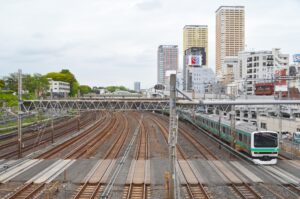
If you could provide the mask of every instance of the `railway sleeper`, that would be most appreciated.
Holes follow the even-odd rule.
[[[233,190],[241,197],[239,198],[250,199],[255,199],[262,198],[261,196],[248,185],[244,184],[232,184]]]

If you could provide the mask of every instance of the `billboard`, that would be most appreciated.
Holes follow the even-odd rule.
[[[202,55],[190,55],[189,58],[189,65],[202,65]]]
[[[206,55],[205,48],[201,47],[193,47],[186,49],[184,53],[185,61],[185,65],[192,66],[201,66],[206,65]]]
[[[202,64],[202,55],[190,55],[188,56],[187,65],[192,66],[201,66]]]
[[[293,57],[294,62],[300,62],[300,54],[294,54]]]
[[[275,92],[283,91],[287,91],[288,90],[287,85],[287,80],[285,79],[279,79],[275,81]],[[278,69],[280,70],[275,70],[275,78],[281,78],[279,77],[285,78],[287,74],[286,75],[287,70],[285,69]]]

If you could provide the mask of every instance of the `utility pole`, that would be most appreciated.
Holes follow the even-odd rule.
[[[51,118],[51,142],[54,143],[54,126],[53,117],[53,113],[52,111]]]
[[[21,108],[22,104],[22,71],[20,68],[18,71],[18,158],[22,158],[22,115],[21,111],[22,107]]]
[[[176,154],[177,134],[178,127],[177,126],[177,121],[178,119],[176,113],[176,76],[175,74],[171,74],[170,79],[170,113],[169,134],[168,142],[169,146],[169,159],[170,175],[171,179],[169,181],[169,199],[175,199],[179,198],[177,188],[177,180],[176,167],[177,159]]]
[[[282,124],[281,109],[281,105],[278,105],[278,114],[277,115],[279,120],[278,124],[279,122],[279,129],[280,141],[282,138]]]
[[[233,139],[232,138],[231,147],[234,148],[235,148],[236,139],[235,126],[235,107],[233,104],[231,107],[230,122],[231,120],[231,135]]]

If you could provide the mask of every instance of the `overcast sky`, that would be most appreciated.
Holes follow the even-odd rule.
[[[209,66],[214,69],[215,59],[215,11],[221,5],[244,5],[246,16],[246,41],[247,49],[253,50],[269,50],[274,47],[280,47],[282,52],[292,54],[300,52],[300,27],[299,23],[300,15],[300,0],[152,0],[23,0],[0,0],[0,78],[21,68],[26,73],[46,73],[52,71],[59,71],[63,68],[68,68],[75,74],[80,84],[87,84],[91,86],[123,85],[132,88],[134,81],[141,81],[143,89],[156,84],[156,65],[157,47],[161,44],[174,44],[179,46],[180,59],[179,64],[182,68],[182,30],[185,24],[193,24],[208,25],[209,31]]]

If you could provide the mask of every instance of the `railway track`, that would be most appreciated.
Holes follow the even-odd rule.
[[[196,148],[199,153],[201,153],[206,160],[214,160],[216,161],[220,159],[210,151],[207,147],[200,143],[196,137],[190,133],[184,128],[179,128],[179,132]],[[245,199],[261,199],[262,197],[260,194],[253,189],[247,184],[246,183],[242,183],[236,184],[232,182],[230,186],[232,191],[234,191],[235,195]],[[220,169],[219,169],[229,181],[232,181],[228,175],[223,171]]]
[[[192,167],[188,161],[183,162],[179,160],[186,160],[187,156],[183,151],[179,145],[176,146],[177,150],[178,163],[180,171],[178,172],[182,173],[185,183],[182,187],[182,196],[187,199],[210,199],[211,197],[208,191],[208,188],[203,186],[197,179]],[[157,124],[164,136],[166,143],[168,143],[168,131],[165,126],[161,124],[161,121],[158,121],[155,117],[150,118]]]
[[[121,118],[118,115],[115,119],[114,117],[111,122],[102,129],[101,129],[100,133],[96,134],[96,136],[86,137],[85,138],[85,139],[81,144],[64,156],[64,159],[69,159],[88,158],[103,142],[103,141],[115,131],[117,131],[117,128]],[[96,128],[94,132],[98,131]]]
[[[300,195],[300,186],[298,185],[292,184],[289,184],[285,185],[285,187],[297,195]]]
[[[43,132],[43,137],[37,140],[38,135],[34,134],[32,134],[29,136],[24,137],[23,141],[25,145],[22,149],[24,151],[22,152],[27,152],[37,147],[48,143],[52,141],[51,133],[52,129],[51,130]],[[15,157],[19,154],[16,145],[17,147],[18,142],[14,140],[7,143],[0,145],[0,151],[2,150],[0,153],[0,159],[7,159]],[[58,124],[58,126],[55,126],[54,131],[53,139],[56,139],[65,135],[78,129],[78,125],[74,123],[75,119],[73,119],[67,123],[62,124]],[[94,114],[88,114],[88,116],[84,117],[81,121],[80,126],[79,128],[83,128],[89,125],[93,120],[91,119],[93,115]],[[10,151],[6,153],[4,151]]]
[[[26,184],[20,188],[14,193],[10,196],[9,195],[9,199],[18,198],[34,198],[35,195],[38,194],[43,191],[44,188],[46,184],[44,183],[38,184],[28,183],[30,184]],[[76,194],[79,195],[73,198],[92,198],[96,197],[97,193],[97,191],[102,189],[102,185],[98,183],[88,183],[88,182],[79,186],[80,191]],[[47,153],[42,154],[39,158],[46,158],[50,157],[56,153],[59,153],[60,149],[61,151],[65,145],[66,144],[61,144],[63,145],[59,145],[51,150]],[[119,148],[121,147],[120,142],[120,138],[126,136],[128,134],[124,133],[124,136],[121,132],[119,136],[119,137],[107,154],[107,157],[111,157],[111,153],[112,154],[116,155],[115,151],[113,150],[114,146],[118,144]],[[99,127],[102,123],[100,121],[99,124],[94,126],[88,130],[90,132],[92,132],[92,129]],[[85,134],[79,134],[82,136],[77,137],[76,135],[76,140],[79,140],[80,138],[84,138]],[[126,121],[124,128],[128,129],[127,123]],[[109,127],[110,122],[109,124],[104,127]],[[114,121],[111,123],[115,123],[115,120],[111,120]],[[123,116],[122,119],[126,120]],[[69,144],[71,143],[67,141],[68,145]],[[71,139],[71,142],[75,141]],[[85,197],[87,195],[90,197]]]
[[[7,197],[9,198],[6,199],[30,199],[34,198],[34,196],[38,194],[45,186],[45,184],[39,184],[29,183],[23,186],[19,189],[13,194]]]
[[[185,128],[181,127],[179,127],[179,133],[185,137],[205,159],[209,161],[216,161],[220,159],[214,154],[205,146],[199,142],[197,138],[186,130]],[[237,184],[232,182],[230,186],[229,187],[236,196],[240,198],[249,199],[259,199],[263,197],[257,192],[249,185],[245,183],[239,183]],[[220,169],[219,169],[229,181],[231,181],[230,177]],[[179,151],[183,150],[178,147],[177,147]],[[218,165],[214,165],[217,166],[218,168]],[[180,158],[180,157],[181,156],[177,157]]]
[[[109,125],[115,121],[110,119],[111,115],[107,115],[106,117],[102,117],[99,121],[96,122],[96,124],[90,127],[80,134],[62,143],[57,146],[38,156],[37,159],[47,159],[55,157],[59,155],[63,152],[63,150],[70,147],[74,144],[79,142],[83,139],[88,138],[86,137],[91,136],[94,131],[95,130],[103,125],[103,123],[105,124],[104,127],[105,128]],[[79,150],[77,147],[76,150]]]
[[[72,197],[74,199],[87,199],[98,198],[105,187],[104,183],[101,183],[101,179],[102,179],[105,172],[109,172],[109,168],[114,165],[113,159],[115,159],[120,152],[121,149],[125,141],[128,136],[130,130],[128,124],[128,119],[122,114],[122,119],[120,123],[122,126],[122,130],[115,141],[114,142],[108,150],[104,158],[104,159],[109,160],[106,162],[102,161],[101,163],[97,165],[97,167],[92,170],[85,182],[79,186]],[[102,169],[102,176],[97,176],[98,171]],[[96,176],[97,180],[93,180]]]
[[[141,126],[139,133],[139,138],[134,159],[135,159],[134,164],[132,165],[134,173],[130,174],[129,175],[129,183],[124,186],[123,192],[122,199],[147,199],[151,197],[151,189],[150,185],[146,183],[146,169],[147,171],[146,160],[148,159],[149,155],[149,150],[148,133],[145,127],[143,120],[142,119],[140,127]]]

